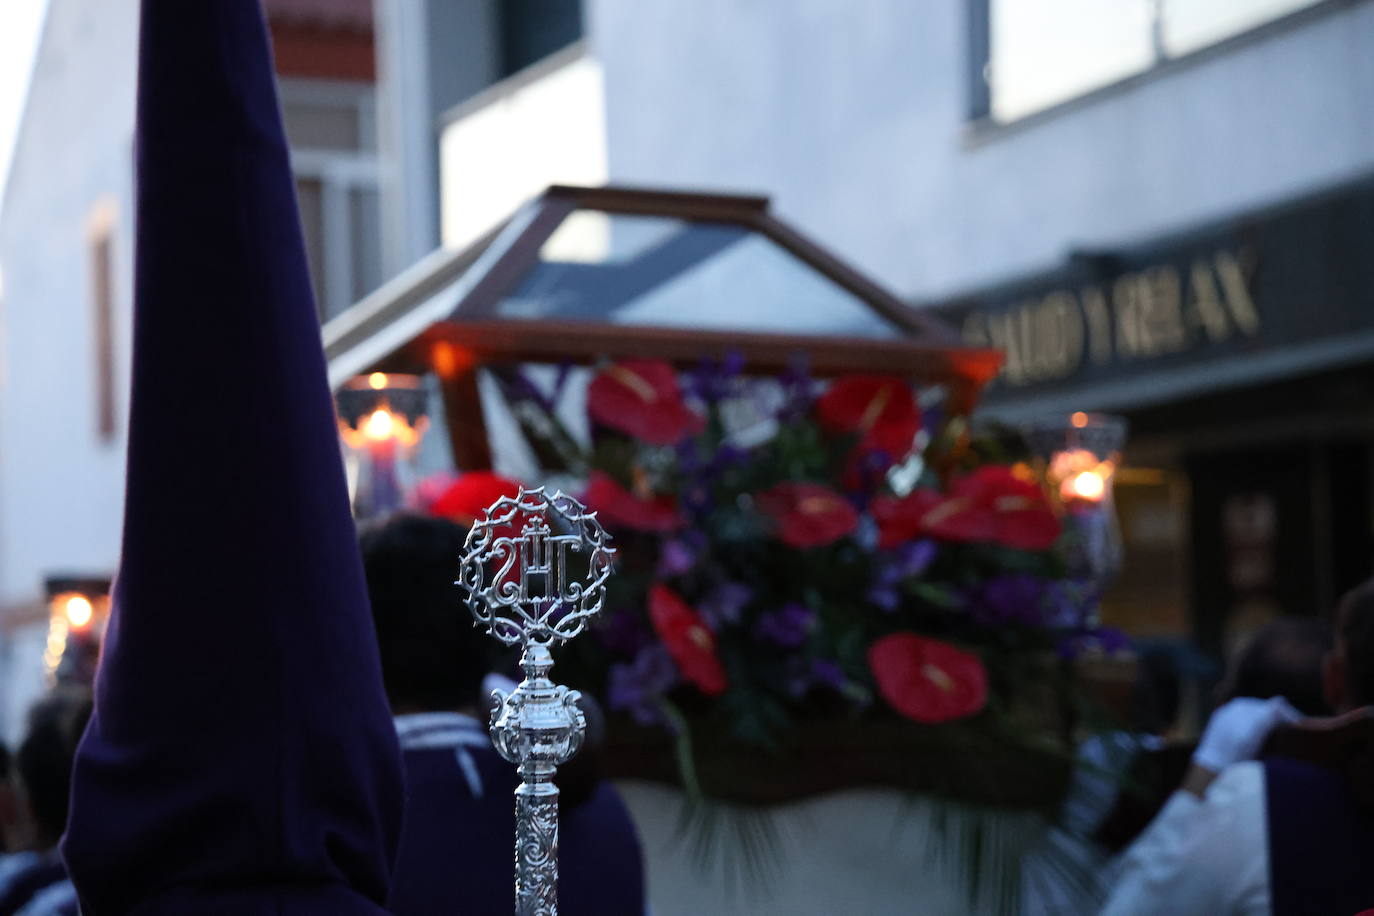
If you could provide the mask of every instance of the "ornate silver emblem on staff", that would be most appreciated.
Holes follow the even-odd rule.
[[[521,662],[525,677],[511,694],[494,691],[491,730],[494,746],[505,759],[517,765],[522,781],[515,791],[516,819],[515,869],[517,916],[557,916],[558,788],[552,783],[557,767],[578,753],[585,733],[585,720],[577,704],[579,693],[554,684],[547,675],[553,664],[550,646],[578,635],[602,608],[614,551],[602,526],[581,502],[559,492],[550,497],[541,488],[498,500],[470,530],[457,584],[464,588],[473,618],[501,643],[523,646]]]

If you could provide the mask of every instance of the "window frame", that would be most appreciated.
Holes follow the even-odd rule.
[[[355,149],[319,148],[291,148],[291,162],[294,179],[319,182],[321,198],[320,222],[322,262],[318,267],[321,288],[315,291],[319,316],[323,321],[344,311],[356,301],[357,266],[354,256],[355,230],[352,201],[355,192],[381,193],[380,161],[376,149],[376,91],[374,85],[363,82],[345,82],[290,78],[281,80],[281,97],[284,111],[293,105],[340,108],[355,111],[358,128]]]
[[[1151,25],[1154,61],[1144,68],[1008,120],[998,120],[992,113],[993,92],[989,77],[992,64],[991,5],[994,0],[966,0],[967,43],[969,51],[967,78],[969,140],[975,141],[1043,121],[1225,53],[1302,26],[1334,12],[1360,5],[1369,0],[1322,0],[1278,16],[1182,54],[1169,55],[1161,39],[1161,21],[1156,16]]]
[[[114,197],[106,196],[96,201],[88,213],[86,224],[86,242],[92,336],[92,363],[95,388],[95,431],[97,439],[103,445],[113,445],[119,438],[119,424],[116,340],[117,277],[118,271],[116,244],[116,236],[119,226],[119,207]]]

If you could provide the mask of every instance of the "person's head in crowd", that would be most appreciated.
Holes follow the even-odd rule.
[[[483,715],[489,707],[481,685],[498,653],[498,646],[483,630],[476,627],[455,583],[466,539],[466,529],[447,519],[402,512],[373,523],[360,532],[360,545],[388,697],[395,714],[448,711]],[[562,802],[569,810],[591,797],[597,786],[604,764],[605,718],[597,703],[585,693],[578,703],[587,719],[587,733],[580,753],[560,767],[556,781],[562,792]]]
[[[1260,699],[1282,697],[1305,716],[1328,715],[1331,711],[1324,685],[1323,666],[1333,647],[1332,627],[1325,621],[1312,618],[1280,617],[1263,626],[1244,647],[1236,659],[1227,683],[1223,687],[1223,700],[1245,697]]]
[[[70,783],[75,752],[92,710],[92,703],[89,691],[76,687],[63,687],[40,699],[29,711],[26,735],[15,756],[14,766],[30,845],[41,851],[55,846],[65,829],[68,815]]]
[[[1337,607],[1334,648],[1327,658],[1325,668],[1325,687],[1330,704],[1338,712],[1374,704],[1374,579],[1370,579],[1348,592]]]
[[[482,679],[489,669],[491,639],[475,626],[455,584],[466,535],[463,527],[445,519],[400,513],[362,530],[360,544],[388,698],[395,713],[438,711],[484,712],[481,696]]]

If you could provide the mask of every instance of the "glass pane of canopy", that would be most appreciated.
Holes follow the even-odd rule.
[[[583,209],[571,212],[543,243],[534,266],[523,276],[515,289],[496,304],[494,314],[498,318],[581,320],[621,325],[902,339],[909,335],[858,297],[765,236],[744,225],[648,215],[611,213]]]

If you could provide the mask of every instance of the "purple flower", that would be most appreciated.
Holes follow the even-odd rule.
[[[1095,582],[1084,580],[1057,580],[1048,584],[1046,597],[1047,611],[1047,625],[1056,629],[1081,629],[1085,627],[1091,611],[1096,607],[1101,595],[1101,585]]]
[[[936,542],[929,539],[922,539],[904,544],[893,551],[894,565],[902,578],[914,578],[923,574],[934,560],[938,550]]]
[[[873,448],[862,455],[853,469],[855,473],[854,489],[861,494],[869,494],[881,486],[888,471],[894,463],[888,452],[879,448]]]
[[[616,653],[626,656],[633,656],[647,645],[653,642],[642,615],[632,610],[621,608],[606,615],[605,620],[595,631],[604,645]]]
[[[558,367],[553,386],[553,390],[549,399],[551,403],[556,405],[560,400],[571,375],[572,365],[569,361],[562,361]]]
[[[710,487],[699,483],[693,483],[684,488],[681,494],[682,505],[688,512],[697,515],[704,515],[709,513],[713,507],[714,501]]]
[[[640,725],[653,725],[662,723],[662,715],[657,701],[678,682],[678,672],[665,646],[656,643],[641,650],[631,663],[618,663],[611,666],[608,675],[607,701],[612,709],[627,710]]]
[[[697,605],[698,610],[711,626],[713,630],[719,630],[724,624],[738,622],[743,608],[753,599],[754,589],[741,583],[725,580],[709,591]]]
[[[661,546],[657,574],[661,578],[667,578],[680,575],[690,570],[696,563],[698,558],[697,554],[687,542],[685,538],[671,538],[664,541]]]
[[[676,446],[678,470],[684,474],[691,475],[699,472],[703,464],[697,442],[691,438],[685,438]]]
[[[733,392],[735,381],[744,368],[744,359],[741,353],[732,350],[719,362],[706,358],[701,361],[696,368],[686,373],[684,379],[684,387],[689,395],[706,404],[714,404],[730,396]]]
[[[842,669],[836,662],[826,659],[814,659],[808,662],[798,657],[797,664],[787,682],[788,693],[797,698],[804,697],[808,692],[818,687],[828,689],[841,694],[850,694],[850,682]]]
[[[906,580],[920,577],[935,559],[939,548],[933,540],[922,539],[904,544],[883,556],[878,563],[878,572],[867,594],[869,602],[888,612],[895,611],[901,604],[900,584]]]
[[[716,452],[706,470],[712,477],[729,468],[747,463],[749,456],[749,451],[728,443],[723,443]]]
[[[544,394],[529,376],[519,369],[515,369],[501,380],[507,396],[517,400],[525,400],[532,401],[547,413],[552,413],[554,409],[554,400]]]
[[[784,648],[797,648],[804,644],[815,623],[815,613],[806,605],[796,602],[790,602],[778,610],[762,615],[757,621],[754,632],[755,637],[763,641],[771,642]]]
[[[866,596],[869,602],[888,613],[895,612],[901,605],[901,596],[895,585],[879,583],[871,586]]]
[[[848,679],[839,665],[832,661],[824,659],[818,659],[813,662],[812,673],[816,681],[839,691],[848,684]]]
[[[779,376],[778,380],[781,385],[783,394],[783,406],[779,414],[779,419],[789,421],[798,420],[808,415],[815,399],[815,384],[809,372],[809,366],[805,358],[800,356],[791,362],[787,370]]]
[[[1027,574],[1016,573],[1000,575],[984,583],[969,596],[969,610],[974,620],[981,625],[1018,624],[1028,626],[1050,626],[1061,617],[1063,593],[1054,581]]]
[[[677,453],[677,468],[684,478],[681,488],[681,503],[688,512],[697,515],[709,513],[714,506],[713,486],[723,472],[733,466],[745,463],[749,460],[749,453],[745,450],[729,444],[723,444],[716,450],[708,454],[703,453],[697,442],[689,440],[678,446]]]
[[[946,419],[945,405],[942,401],[927,405],[922,405],[922,425],[932,436],[943,427]]]
[[[1131,645],[1129,637],[1119,629],[1108,627],[1101,627],[1093,629],[1087,629],[1065,637],[1059,643],[1057,650],[1060,657],[1069,661],[1086,654],[1094,654],[1111,655],[1128,650]]]

